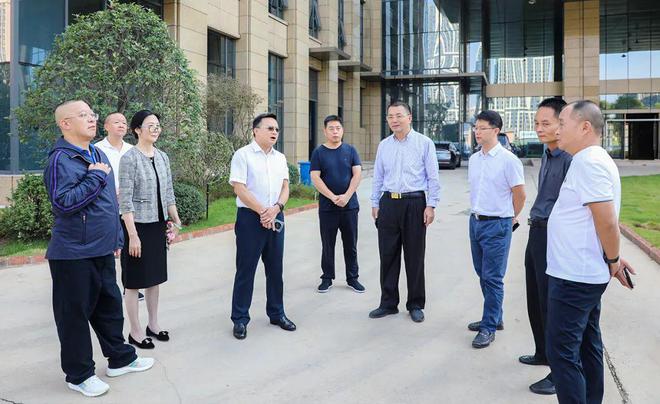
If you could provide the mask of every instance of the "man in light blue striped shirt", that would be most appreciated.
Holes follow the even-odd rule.
[[[408,291],[406,307],[413,321],[421,323],[424,319],[425,292],[424,269],[425,243],[426,227],[433,222],[440,192],[439,171],[434,142],[429,138],[411,128],[412,118],[410,107],[406,103],[395,101],[387,107],[387,122],[393,134],[382,140],[377,152],[374,170],[372,194],[372,213],[378,232],[380,263],[381,302],[378,308],[370,312],[370,318],[378,318],[398,313],[399,295],[398,285],[401,262],[401,249],[404,254]]]

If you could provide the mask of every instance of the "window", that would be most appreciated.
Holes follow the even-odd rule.
[[[283,87],[284,81],[283,77],[284,69],[284,59],[273,54],[269,54],[268,85],[268,106],[269,112],[274,112],[277,116],[280,129],[278,140],[275,147],[278,151],[283,151],[284,128],[283,121],[283,114],[284,110],[283,106],[284,100]]]
[[[534,126],[534,120],[538,104],[546,97],[538,96],[530,97],[506,97],[488,98],[487,102],[489,109],[497,111],[502,117],[504,124],[502,132],[508,134],[511,142],[520,147],[520,157],[537,157],[541,156],[544,148],[542,143],[538,139]]]
[[[220,76],[235,77],[235,40],[214,31],[209,30],[207,38],[208,49],[207,64],[207,74],[214,74]],[[229,112],[221,116],[207,116],[207,124],[209,130],[218,131],[227,135],[232,135],[234,128],[233,113]]]
[[[317,125],[318,103],[318,72],[310,69],[309,74],[309,144],[308,151],[310,160],[313,151],[317,143],[317,133],[318,129]]]
[[[338,82],[338,110],[337,115],[341,118],[343,119],[344,103],[344,87],[345,81],[340,79]]]
[[[288,7],[288,0],[269,0],[269,13],[274,15],[280,18],[283,18],[284,14],[284,10]]]
[[[319,7],[318,0],[310,0],[310,4],[309,27],[309,35],[317,39],[321,27],[320,22]]]
[[[338,0],[338,47],[343,50],[346,44],[345,30],[344,21],[344,0]]]
[[[563,51],[563,29],[561,28],[563,17],[562,7],[557,7],[553,1],[539,1],[534,4],[512,0],[488,0],[490,19],[488,28],[489,36],[488,74],[490,83],[494,84],[513,83],[538,83],[561,80],[561,55]]]
[[[208,49],[207,74],[215,74],[224,76],[235,77],[235,60],[236,56],[235,45],[235,40],[214,31],[208,30]]]

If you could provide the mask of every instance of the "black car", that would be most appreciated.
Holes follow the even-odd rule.
[[[438,161],[440,167],[449,167],[450,169],[454,169],[457,167],[461,167],[461,163],[462,159],[461,154],[457,149],[454,144],[448,141],[442,141],[438,142],[435,142],[436,154]]]

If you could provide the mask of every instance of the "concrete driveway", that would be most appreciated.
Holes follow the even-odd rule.
[[[239,341],[231,336],[230,310],[235,250],[233,231],[176,244],[170,252],[170,280],[162,287],[160,321],[171,332],[172,340],[140,354],[158,359],[152,371],[109,380],[103,375],[107,365],[95,341],[96,372],[112,386],[109,393],[92,401],[99,403],[550,403],[556,398],[532,395],[527,386],[545,376],[548,368],[523,366],[516,361],[519,355],[533,353],[533,343],[526,312],[523,258],[528,229],[525,225],[514,234],[505,286],[505,330],[498,332],[494,345],[481,351],[470,347],[474,334],[465,329],[468,322],[480,319],[482,299],[476,275],[472,269],[467,228],[468,196],[466,168],[440,171],[443,189],[441,206],[437,210],[436,221],[428,230],[426,262],[427,290],[426,322],[412,323],[402,302],[399,315],[373,320],[366,315],[379,303],[378,249],[369,206],[370,179],[365,180],[359,190],[361,204],[359,248],[360,276],[368,291],[359,295],[345,287],[340,241],[337,247],[338,278],[329,294],[315,292],[320,276],[320,240],[316,210],[287,217],[285,264],[285,302],[287,314],[299,327],[291,334],[269,324],[265,312],[265,287],[262,267],[258,270],[247,340]],[[51,306],[51,283],[47,264],[0,270],[0,402],[33,403],[79,403],[91,401],[67,389],[59,364],[59,349]],[[602,316],[603,337],[612,371],[606,371],[605,403],[659,403],[660,397],[656,386],[660,378],[660,292],[660,267],[624,238],[622,253],[638,268],[637,287],[632,293],[613,283],[605,294]],[[535,181],[537,168],[527,167],[528,211],[536,192]],[[401,274],[402,298],[405,302],[405,274]],[[146,309],[142,303],[143,317],[146,325]]]

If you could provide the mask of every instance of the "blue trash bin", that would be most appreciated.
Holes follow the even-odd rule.
[[[301,183],[310,186],[311,184],[311,176],[310,174],[311,162],[307,161],[299,161],[300,173],[300,179]]]

